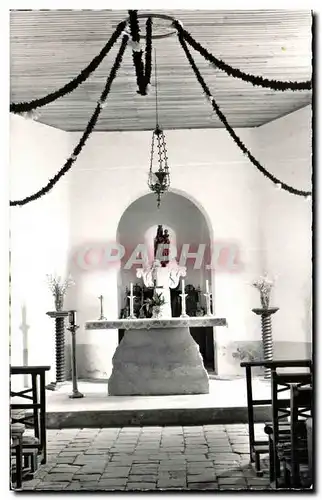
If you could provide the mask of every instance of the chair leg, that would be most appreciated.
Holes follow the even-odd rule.
[[[38,453],[33,453],[33,455],[31,457],[31,472],[33,473],[37,471],[38,467]]]
[[[40,413],[40,435],[42,450],[43,457],[40,464],[46,464],[47,457],[46,426],[46,403],[45,380],[45,373],[40,374],[40,400],[41,404]]]
[[[22,485],[22,464],[23,460],[22,449],[22,442],[20,439],[16,447],[16,489],[20,489]]]
[[[283,465],[283,486],[286,488],[290,488],[291,486],[291,475],[289,470],[285,463]]]
[[[273,482],[274,480],[274,472],[275,468],[274,463],[274,454],[272,438],[270,436],[269,441],[269,472],[270,482]]]
[[[256,475],[259,477],[263,476],[263,471],[261,469],[260,458],[260,454],[257,452],[255,452],[255,467]]]

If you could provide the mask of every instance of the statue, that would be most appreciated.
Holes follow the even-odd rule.
[[[163,258],[166,257],[166,259],[162,260],[161,265],[164,267],[166,267],[169,262],[170,245],[170,241],[169,234],[167,229],[165,229],[163,236],[163,244],[169,246],[166,248],[164,248],[162,254]]]
[[[154,259],[153,264],[145,267],[146,268],[137,269],[137,277],[142,278],[146,287],[153,287],[155,291],[163,297],[165,302],[160,308],[161,310],[160,317],[172,318],[171,307],[171,299],[170,288],[175,288],[178,286],[180,277],[186,276],[186,267],[180,267],[174,258],[170,263],[169,256],[169,248],[164,248],[162,251],[162,258],[166,257],[165,261],[161,261],[157,258],[157,254],[159,245],[170,245],[170,240],[168,230],[163,231],[163,225],[158,225],[157,233],[154,239]]]
[[[161,265],[162,267],[166,267],[169,262],[170,246],[170,240],[168,231],[166,228],[163,233],[163,227],[162,225],[158,225],[156,237],[154,239],[154,259],[162,257],[161,261]],[[162,246],[167,244],[168,248],[163,248],[162,251],[161,255],[157,255],[158,249],[160,245]]]
[[[163,244],[163,227],[162,225],[158,225],[156,237],[154,239],[154,258],[156,258],[157,251],[160,244]]]

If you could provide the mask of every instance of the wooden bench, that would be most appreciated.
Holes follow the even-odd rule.
[[[272,406],[272,394],[270,399],[254,399],[253,395],[252,378],[252,368],[259,367],[265,367],[275,371],[278,368],[307,368],[312,369],[312,361],[308,359],[304,359],[302,360],[277,360],[267,361],[261,360],[257,361],[241,362],[240,366],[245,368],[246,374],[247,398],[248,420],[249,440],[250,458],[250,462],[254,464],[256,473],[260,477],[263,473],[261,469],[260,459],[260,455],[269,453],[270,449],[269,440],[255,440],[255,429],[254,408],[258,406]],[[289,399],[279,400],[280,407],[284,406],[285,410],[291,404]]]
[[[10,406],[12,413],[12,423],[21,423],[34,429],[34,439],[25,439],[23,445],[24,450],[34,450],[36,447],[42,456],[41,463],[46,463],[46,401],[45,378],[45,372],[50,370],[50,366],[10,366],[10,372],[11,376],[16,375],[31,375],[31,388],[15,391],[10,388],[10,394],[11,398],[19,397],[31,401],[27,403],[20,402],[18,403],[12,402]],[[18,410],[24,410],[24,413],[20,412],[20,417],[15,412]]]

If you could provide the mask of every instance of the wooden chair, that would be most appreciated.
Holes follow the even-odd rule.
[[[15,489],[20,489],[22,485],[23,465],[22,442],[22,437],[25,430],[25,426],[19,423],[15,423],[10,426],[11,451],[11,455],[14,455],[15,459],[15,468],[11,462],[11,476],[14,480],[15,484]]]
[[[11,403],[12,418],[12,422],[22,423],[27,427],[32,427],[34,430],[34,439],[28,436],[23,445],[24,450],[35,450],[36,447],[42,456],[41,464],[46,463],[46,402],[45,379],[45,372],[50,370],[50,366],[11,366],[10,370],[11,376],[16,375],[31,375],[31,388],[25,389],[18,391],[10,390],[10,394],[11,398],[19,397],[32,402],[28,403]],[[20,412],[19,418],[15,410],[24,410],[24,414]],[[32,413],[27,413],[29,409]],[[31,455],[34,453],[31,451]]]
[[[257,361],[241,362],[240,366],[245,368],[246,372],[247,399],[248,421],[249,438],[250,462],[254,464],[256,473],[259,477],[263,473],[261,469],[260,455],[270,453],[270,445],[269,440],[255,440],[255,422],[254,411],[255,407],[266,406],[272,406],[272,398],[268,399],[254,399],[253,395],[252,380],[252,368],[259,367],[267,367],[271,369],[282,368],[312,368],[312,361],[308,359],[304,359],[302,360],[287,360]],[[279,400],[279,404],[285,407],[289,406],[289,399]]]
[[[308,443],[306,424],[307,418],[311,416],[313,391],[311,387],[302,387],[292,383],[291,388],[290,427],[290,438],[288,442],[281,444],[278,450],[278,456],[280,461],[284,467],[284,483],[286,487],[296,488],[312,486],[312,478],[309,473],[309,466]],[[303,478],[305,471],[307,477]]]
[[[292,424],[286,419],[291,419],[294,412],[294,407],[292,412],[292,402],[290,397],[287,401],[278,397],[282,392],[289,391],[293,391],[297,388],[311,384],[312,380],[311,370],[309,373],[278,373],[276,367],[273,367],[271,371],[272,418],[272,422],[266,424],[264,429],[269,437],[270,475],[270,479],[276,489],[279,487],[281,482],[281,473],[280,460],[281,454],[286,453],[287,447],[291,447],[292,431]],[[294,427],[294,432],[299,432],[299,426]]]

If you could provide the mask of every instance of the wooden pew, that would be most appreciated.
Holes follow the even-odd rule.
[[[255,431],[254,408],[258,406],[272,406],[272,396],[268,399],[254,399],[253,395],[252,380],[252,368],[259,367],[266,367],[276,371],[277,368],[308,368],[312,371],[312,360],[308,359],[303,359],[301,360],[277,360],[267,361],[261,360],[257,361],[241,362],[240,366],[245,368],[246,374],[247,398],[248,420],[249,440],[250,458],[250,462],[254,463],[256,473],[258,476],[262,475],[260,460],[260,455],[269,453],[269,440],[255,440]],[[289,407],[291,401],[289,399],[280,400],[280,406]]]

